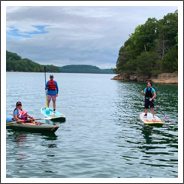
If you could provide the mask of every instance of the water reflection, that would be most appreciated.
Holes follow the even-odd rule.
[[[51,124],[56,125],[58,123],[62,123],[66,122],[66,118],[63,118],[59,120],[55,119],[57,120],[47,120],[46,118],[45,123],[47,124]]]
[[[12,141],[18,143],[16,144],[20,147],[23,147],[24,144],[22,143],[27,141],[26,140],[27,135],[40,135],[41,137],[42,138],[46,140],[57,140],[57,136],[58,137],[54,132],[42,132],[40,133],[28,132],[17,130],[9,129],[8,131],[7,129],[8,135],[6,136],[11,137],[12,137]]]
[[[153,132],[153,127],[148,125],[144,125],[142,129],[142,132],[147,144],[151,144],[152,143],[152,139],[151,135]]]
[[[26,161],[26,154],[15,151],[15,148],[24,148],[25,147],[24,143],[25,145],[27,135],[23,133],[13,132],[12,133],[10,136],[12,137],[12,141],[15,142],[16,142],[17,146],[14,148],[14,152],[13,154],[18,156],[20,157],[15,159],[18,161]],[[23,163],[25,162],[20,162],[22,163],[20,164],[18,164],[17,167],[24,167],[24,164],[22,164]],[[18,149],[20,150],[22,149]]]
[[[27,135],[23,132],[19,132],[10,130],[9,129],[8,134],[9,132],[8,137],[12,137],[12,141],[17,143],[17,147],[24,147],[24,142],[26,142],[26,139]]]

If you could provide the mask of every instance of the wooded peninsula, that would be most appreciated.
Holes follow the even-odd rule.
[[[156,77],[160,74],[165,73],[172,73],[177,74],[178,70],[178,9],[173,13],[169,13],[159,20],[155,18],[148,18],[145,24],[139,25],[135,28],[134,33],[130,34],[128,40],[125,41],[123,46],[119,50],[119,56],[118,56],[115,69],[113,69],[115,73],[120,74],[113,79],[120,80],[137,80],[139,76],[146,76],[146,79],[152,77]]]

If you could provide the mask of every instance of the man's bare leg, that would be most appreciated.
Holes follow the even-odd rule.
[[[53,107],[55,113],[56,105],[56,101],[53,101]]]
[[[147,118],[148,109],[145,109],[145,113],[147,115],[143,117]]]
[[[153,118],[155,118],[154,113],[154,108],[150,108],[153,116]]]
[[[49,108],[50,101],[47,101],[47,107]]]

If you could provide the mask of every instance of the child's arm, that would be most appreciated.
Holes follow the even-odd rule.
[[[28,117],[29,119],[34,121],[35,119],[32,117],[28,115]]]

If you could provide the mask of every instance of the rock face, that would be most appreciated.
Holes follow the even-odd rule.
[[[145,75],[135,75],[137,74],[132,75],[124,74],[120,74],[112,78],[112,80],[116,80],[131,81],[145,82],[149,80],[150,80],[154,83],[158,83],[173,84],[178,84],[178,74],[176,73],[162,73],[157,76],[153,76],[150,78],[149,76]]]
[[[158,83],[173,84],[178,84],[178,74],[176,73],[164,73],[160,74],[156,77],[152,77],[148,80],[150,80],[154,83]]]
[[[123,75],[118,75],[116,76],[115,76],[111,79],[114,80],[124,80],[124,79]]]
[[[148,80],[149,78],[149,76],[145,75],[135,75],[137,74],[133,75],[124,74],[120,74],[112,78],[112,80],[118,80],[129,81],[133,81],[144,82]]]

